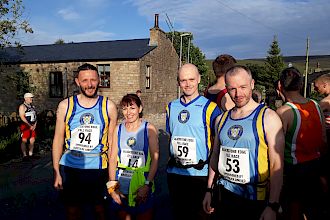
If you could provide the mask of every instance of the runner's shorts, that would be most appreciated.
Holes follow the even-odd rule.
[[[30,128],[27,124],[23,123],[20,126],[20,130],[22,139],[24,139],[35,138],[36,136],[36,134],[35,130],[31,130]]]
[[[96,205],[103,204],[104,198],[106,191],[106,184],[108,177],[108,169],[81,169],[73,168],[66,166],[61,166],[60,168],[63,184],[63,189],[61,192],[61,197],[63,201],[66,205],[78,205],[87,204]]]

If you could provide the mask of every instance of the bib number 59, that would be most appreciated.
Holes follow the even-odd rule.
[[[188,147],[184,146],[178,146],[178,153],[179,151],[178,157],[182,157],[184,154],[184,157],[187,157],[188,155],[189,150]]]

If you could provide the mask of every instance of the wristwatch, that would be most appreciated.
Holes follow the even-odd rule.
[[[281,205],[277,202],[268,202],[267,206],[271,208],[271,209],[277,213],[280,213],[281,207]]]
[[[149,186],[151,188],[153,186],[153,182],[151,181],[146,180],[145,183],[145,185]]]

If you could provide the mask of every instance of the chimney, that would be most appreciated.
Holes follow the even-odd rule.
[[[155,14],[155,21],[154,28],[159,28],[159,14]]]
[[[159,14],[155,14],[154,27],[150,29],[150,38],[149,45],[152,46],[157,46],[159,42],[164,36],[166,37],[165,33],[159,28]]]

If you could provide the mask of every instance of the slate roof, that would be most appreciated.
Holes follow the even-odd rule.
[[[0,51],[0,62],[7,63],[40,63],[57,62],[80,61],[98,61],[107,60],[111,61],[118,60],[138,60],[148,53],[153,50],[157,46],[149,46],[149,39],[135,39],[133,40],[100,41],[96,42],[68,43],[62,44],[41,45],[31,46],[24,46],[20,49],[16,48],[5,48]]]

